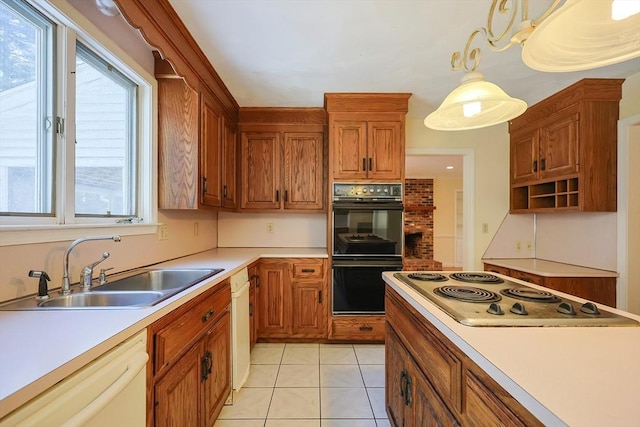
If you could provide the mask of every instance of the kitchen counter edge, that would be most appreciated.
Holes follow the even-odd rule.
[[[516,270],[545,277],[610,277],[615,278],[620,277],[618,273],[614,271],[604,270],[540,259],[534,258],[482,258],[483,263]]]
[[[203,281],[152,307],[131,309],[86,310],[0,311],[0,419],[30,400],[151,324],[155,321],[236,273],[242,268],[262,258],[328,258],[327,248],[217,248],[144,267],[163,268],[224,268],[223,272]]]

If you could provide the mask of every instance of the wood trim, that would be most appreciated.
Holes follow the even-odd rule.
[[[324,106],[327,112],[389,112],[408,113],[408,101],[412,94],[410,93],[325,93],[324,100]]]
[[[518,129],[531,125],[563,109],[579,102],[592,102],[596,101],[600,102],[605,101],[619,102],[622,97],[622,84],[625,79],[583,79],[554,94],[532,106],[522,115],[514,119],[509,122],[509,132],[511,133]]]
[[[327,125],[327,112],[322,108],[303,108],[257,107],[241,107],[239,110],[238,123],[243,125],[250,124],[267,124],[290,125],[314,125]]]
[[[190,86],[197,90],[203,85],[210,91],[233,119],[237,121],[237,111],[239,106],[234,98],[210,62],[177,14],[170,4],[168,0],[156,0],[152,2],[141,0],[114,0],[126,21],[133,27],[139,30],[147,43],[159,50],[161,56],[170,63],[176,73],[184,78]],[[167,72],[165,67],[163,72]]]

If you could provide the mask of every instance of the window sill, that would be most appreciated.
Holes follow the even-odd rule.
[[[107,235],[116,234],[122,236],[156,234],[159,224],[110,224],[91,224],[59,225],[55,226],[49,225],[35,225],[27,226],[21,225],[0,227],[0,247],[5,246],[9,246],[74,240],[78,238],[90,235],[102,234]]]

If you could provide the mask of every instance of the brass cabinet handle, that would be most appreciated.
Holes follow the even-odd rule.
[[[362,161],[362,170],[364,171],[368,170],[366,168],[366,158],[363,158]]]
[[[208,312],[203,315],[201,319],[203,324],[204,323],[207,322],[215,313],[216,312],[212,309],[211,308]]]
[[[533,162],[533,172],[537,172],[538,170],[538,162],[539,161],[535,160]]]
[[[318,303],[321,304],[322,304],[322,300],[323,296],[322,290],[320,290],[318,296]]]
[[[315,271],[315,269],[311,268],[303,268],[302,271],[304,273],[314,273]]]
[[[373,327],[372,326],[368,326],[365,325],[361,326],[359,328],[360,331],[373,331]]]

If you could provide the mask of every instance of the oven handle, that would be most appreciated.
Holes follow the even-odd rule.
[[[359,202],[355,201],[347,202],[338,202],[334,201],[333,207],[333,211],[346,209],[351,210],[370,210],[374,209],[393,210],[398,210],[402,211],[404,208],[402,203],[395,201],[391,202],[375,201],[365,201]]]
[[[397,261],[376,261],[363,259],[346,261],[336,261],[335,258],[331,268],[352,267],[363,267],[382,268],[386,268],[395,269],[398,271],[402,270],[402,265],[401,258]]]

